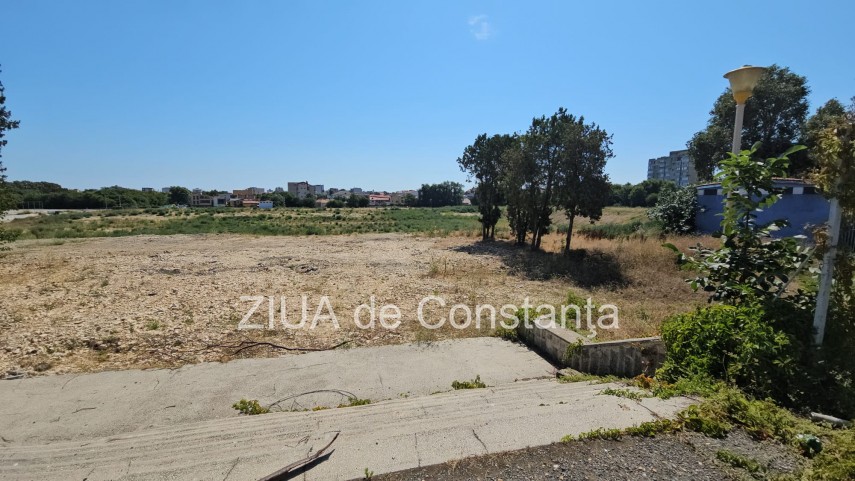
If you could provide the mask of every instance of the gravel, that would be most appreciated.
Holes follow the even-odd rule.
[[[801,464],[800,456],[794,451],[772,442],[757,442],[738,430],[726,438],[717,440],[693,433],[680,433],[652,438],[626,437],[619,441],[596,440],[555,444],[522,450],[468,458],[441,464],[374,476],[375,481],[479,480],[502,481],[548,480],[678,480],[695,481],[751,478],[749,473],[726,465],[716,459],[715,452],[724,449],[754,459],[772,474],[793,473]]]

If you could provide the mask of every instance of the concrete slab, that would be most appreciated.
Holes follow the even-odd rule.
[[[238,360],[224,364],[208,363],[187,366],[173,370],[135,370],[0,381],[0,446],[42,443],[117,435],[144,429],[239,416],[231,405],[242,398],[257,399],[263,405],[304,392],[329,389],[347,391],[360,398],[376,401],[409,397],[450,390],[453,380],[469,380],[478,375],[489,385],[501,385],[524,379],[552,376],[552,366],[535,353],[520,345],[494,338],[475,338],[418,345],[402,345],[360,348],[284,356],[280,358]],[[320,392],[288,400],[279,405],[284,410],[310,409],[316,406],[336,406],[346,401],[346,395],[332,392]]]
[[[213,480],[252,480],[267,475],[325,445],[335,432],[341,432],[330,457],[307,472],[302,479],[321,480],[361,478],[366,468],[377,474],[471,456],[552,443],[567,434],[577,434],[600,427],[622,428],[660,417],[670,417],[691,402],[685,399],[646,399],[644,404],[613,396],[597,395],[601,390],[614,385],[562,384],[550,378],[505,384],[493,388],[459,391],[387,401],[369,405],[312,412],[279,413],[214,420],[141,430],[128,434],[81,441],[65,441],[51,444],[13,445],[0,449],[0,479],[31,480]]]

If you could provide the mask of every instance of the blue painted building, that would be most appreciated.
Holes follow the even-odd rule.
[[[758,223],[765,224],[778,219],[787,219],[791,225],[776,232],[774,236],[787,237],[798,235],[810,235],[813,227],[826,223],[829,215],[829,202],[817,189],[813,184],[800,179],[776,179],[775,187],[783,192],[780,200],[770,207],[758,213],[757,219]],[[699,231],[705,233],[711,233],[716,231],[720,228],[721,216],[725,202],[720,183],[697,185],[698,200],[701,208],[696,218],[696,224]]]

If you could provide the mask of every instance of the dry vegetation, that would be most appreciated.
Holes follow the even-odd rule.
[[[583,298],[591,296],[595,304],[613,303],[620,308],[620,331],[598,333],[601,339],[655,335],[663,318],[704,303],[704,296],[691,293],[670,252],[660,246],[661,239],[593,240],[576,236],[572,257],[559,256],[563,236],[554,233],[544,240],[545,252],[535,254],[504,241],[483,245],[471,237],[440,237],[399,234],[366,234],[327,236],[268,236],[204,234],[58,240],[26,240],[17,242],[12,252],[0,259],[0,330],[0,372],[22,368],[32,374],[175,366],[204,361],[222,361],[234,358],[233,349],[210,347],[250,339],[270,341],[281,345],[322,348],[350,339],[350,346],[416,342],[491,334],[491,327],[429,330],[419,325],[416,314],[419,301],[427,295],[441,296],[450,304],[521,304],[526,296],[535,304],[562,304],[570,291]],[[328,296],[341,327],[335,330],[330,321],[322,321],[315,330],[237,331],[237,324],[253,303],[239,299],[248,295],[286,296],[289,320],[298,319],[300,293],[309,296],[310,320],[322,295]],[[353,310],[373,295],[378,306],[392,302],[402,309],[402,326],[396,330],[355,328]],[[239,357],[280,355],[279,351],[256,347],[239,353]],[[684,248],[699,241],[695,238],[669,239]],[[252,320],[267,323],[266,303]],[[431,319],[447,314],[447,309],[428,309]]]

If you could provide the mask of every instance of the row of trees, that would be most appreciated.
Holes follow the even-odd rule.
[[[476,194],[482,228],[482,240],[495,239],[495,227],[501,215],[499,207],[502,200],[506,200],[508,221],[517,244],[522,246],[528,242],[534,251],[540,248],[543,235],[549,231],[552,213],[557,209],[564,212],[568,220],[567,236],[564,247],[565,254],[569,252],[574,221],[576,217],[584,217],[594,220],[599,219],[610,196],[610,184],[604,171],[607,159],[612,157],[612,137],[595,123],[585,123],[584,117],[575,117],[562,107],[554,115],[535,118],[524,134],[479,135],[458,160],[459,168],[477,180]]]
[[[809,149],[793,154],[786,175],[796,177],[803,177],[817,168],[818,162],[816,154],[821,132],[830,126],[846,112],[845,105],[833,98],[817,109],[814,115],[808,116],[809,111],[808,96],[810,90],[805,77],[792,72],[789,68],[772,65],[758,83],[746,104],[742,136],[743,146],[761,143],[756,155],[760,158],[771,158],[795,145],[804,145]],[[699,181],[712,180],[714,173],[730,151],[736,106],[730,89],[726,89],[715,101],[706,127],[695,134],[687,144],[690,156],[694,159]]]
[[[14,181],[6,183],[5,190],[10,202],[10,206],[36,206],[49,209],[84,209],[107,208],[140,208],[159,207],[168,203],[171,194],[156,192],[148,192],[116,186],[97,189],[89,189],[81,191],[67,189],[58,184],[47,182]]]
[[[677,190],[677,186],[673,181],[658,179],[649,179],[634,185],[629,183],[623,184],[611,184],[610,191],[609,205],[631,207],[652,207],[656,205],[662,195]]]
[[[462,184],[450,181],[446,181],[438,184],[423,184],[419,190],[418,201],[411,195],[409,201],[421,207],[440,207],[458,205],[462,204],[464,196],[464,188]],[[406,206],[408,199],[405,199]]]

